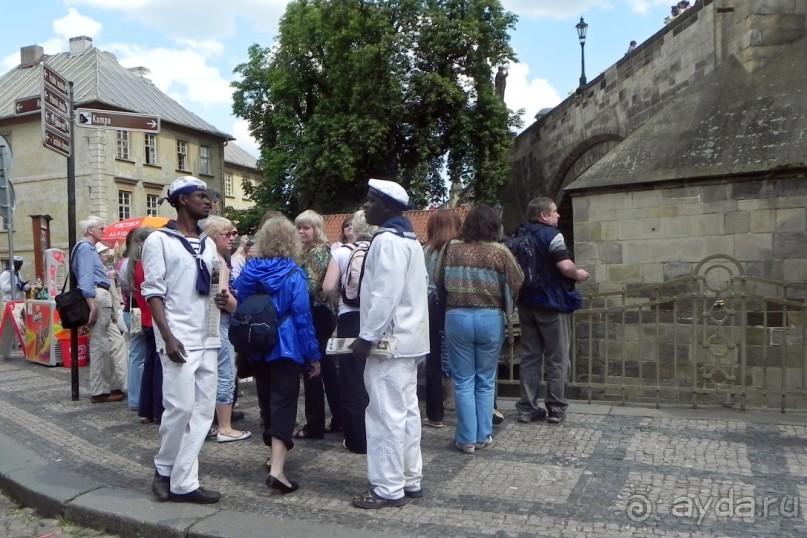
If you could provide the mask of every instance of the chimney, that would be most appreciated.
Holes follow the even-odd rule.
[[[150,74],[150,70],[146,67],[140,66],[136,67],[132,67],[127,69],[135,75],[139,77],[143,77],[143,78],[149,75]]]
[[[44,56],[44,50],[42,46],[36,45],[21,47],[20,51],[21,61],[21,67],[28,67],[36,65],[40,63]]]
[[[69,39],[70,51],[69,51],[71,55],[79,55],[92,48],[92,38],[85,36],[74,37]]]

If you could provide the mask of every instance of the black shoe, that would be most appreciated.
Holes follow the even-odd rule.
[[[420,488],[416,490],[404,490],[404,496],[413,499],[419,499],[423,497],[424,493],[422,488]]]
[[[183,502],[201,504],[212,504],[219,501],[220,495],[218,492],[211,490],[207,490],[200,487],[193,491],[183,494],[170,493],[170,500],[174,502]]]
[[[267,487],[280,491],[282,494],[286,494],[291,493],[295,491],[299,488],[299,484],[293,481],[289,481],[290,486],[288,486],[278,479],[271,475],[269,475],[266,480],[265,483]]]
[[[526,415],[519,413],[517,418],[518,422],[525,423],[540,421],[544,420],[547,416],[547,413],[545,409],[539,407],[532,415]]]
[[[152,492],[159,502],[163,502],[168,501],[170,497],[170,478],[160,475],[156,470],[151,487]]]
[[[550,410],[547,417],[547,423],[552,424],[559,424],[565,420],[565,413],[560,411]]]
[[[493,410],[492,424],[495,425],[499,425],[503,423],[505,419],[504,415],[497,409]]]

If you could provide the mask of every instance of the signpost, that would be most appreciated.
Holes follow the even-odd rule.
[[[41,107],[41,96],[38,95],[25,98],[17,99],[15,101],[15,105],[14,110],[16,115],[22,115],[39,111]]]
[[[78,108],[75,112],[75,122],[77,126],[99,129],[112,129],[133,131],[149,133],[159,133],[160,129],[160,117],[155,115],[104,110]]]
[[[43,145],[47,148],[66,157],[70,157],[72,152],[71,123],[69,119],[72,106],[69,85],[67,81],[53,69],[42,63],[42,84],[40,100],[41,104],[41,120]]]

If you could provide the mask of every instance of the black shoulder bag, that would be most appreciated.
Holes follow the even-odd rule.
[[[80,288],[76,287],[55,296],[56,309],[59,313],[62,327],[68,329],[80,328],[88,323],[90,314],[90,309],[85,298]],[[72,262],[72,255],[68,265],[68,271],[62,289],[64,290],[68,283]],[[75,246],[73,256],[77,248]]]

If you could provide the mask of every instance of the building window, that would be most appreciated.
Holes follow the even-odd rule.
[[[225,196],[233,196],[233,174],[227,171],[224,175],[224,192]]]
[[[144,138],[145,144],[145,163],[151,165],[157,165],[157,138],[155,134],[146,133]]]
[[[122,220],[126,219],[131,218],[132,196],[132,192],[123,190],[118,190],[118,220]]]
[[[200,146],[200,169],[199,173],[202,175],[211,175],[210,156],[210,147],[206,146]]]
[[[187,142],[182,140],[177,140],[177,170],[187,171],[188,160],[187,147]]]
[[[158,212],[159,202],[158,204],[159,196],[155,194],[150,194],[146,193],[146,216],[157,216]]]
[[[129,160],[130,156],[130,135],[129,131],[121,130],[117,130],[117,158],[120,159]]]

